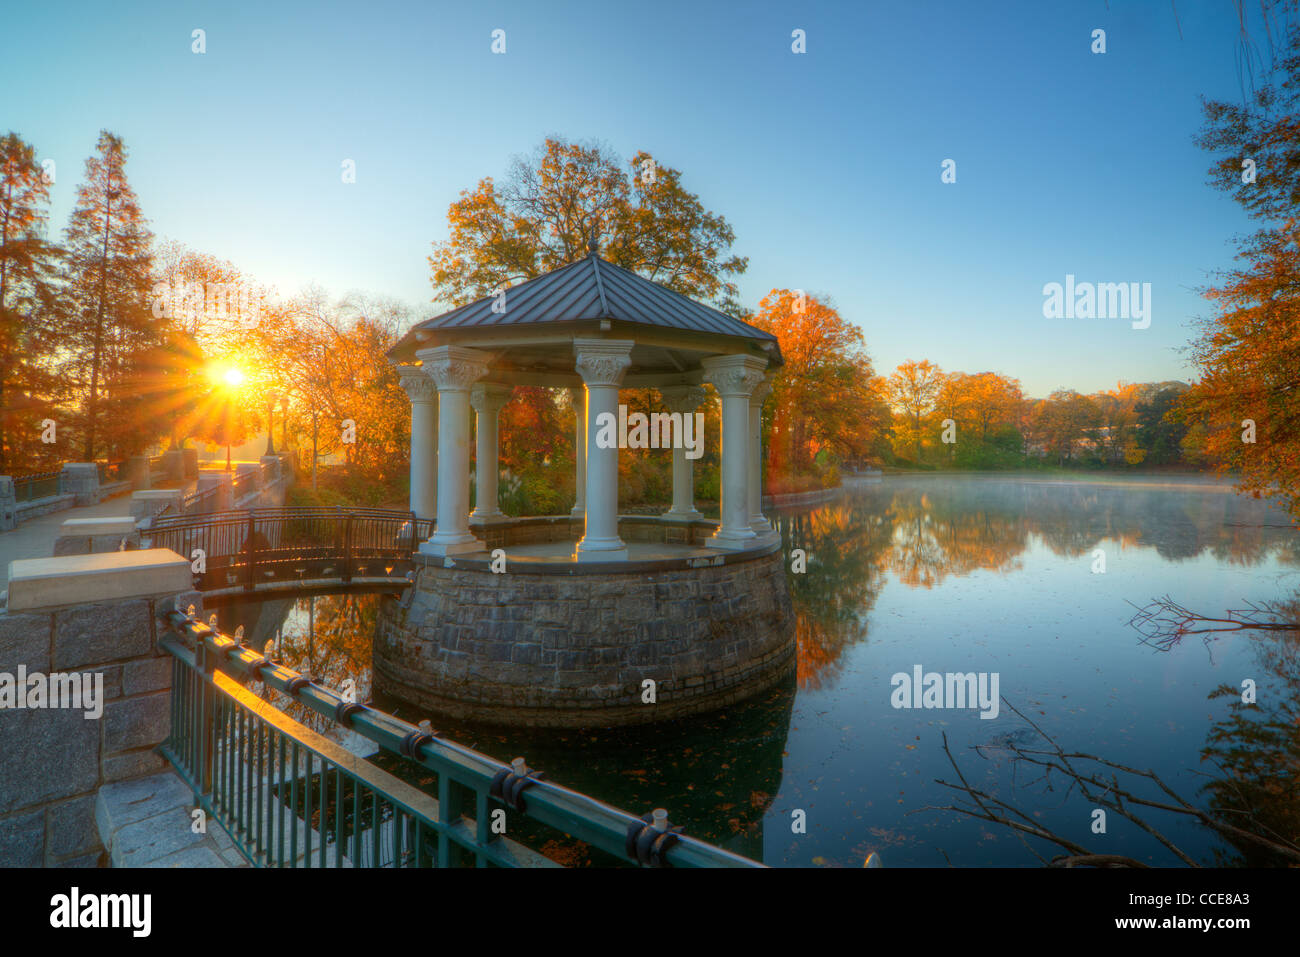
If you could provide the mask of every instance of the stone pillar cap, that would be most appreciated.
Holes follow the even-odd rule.
[[[178,594],[192,590],[191,563],[170,549],[148,549],[60,557],[16,560],[9,563],[8,612],[46,611],[62,607]]]

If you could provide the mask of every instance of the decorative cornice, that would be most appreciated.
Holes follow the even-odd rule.
[[[630,340],[579,339],[574,339],[575,367],[587,386],[598,385],[619,386],[626,371],[631,365],[630,352],[635,343]]]
[[[765,380],[764,372],[766,361],[749,356],[737,355],[708,357],[702,361],[705,381],[713,385],[721,396],[743,397],[748,398]]]
[[[417,351],[417,356],[423,363],[422,369],[436,384],[439,392],[465,392],[488,371],[487,356],[478,350],[454,346],[441,346],[430,349]]]
[[[424,371],[422,367],[410,365],[397,365],[400,378],[400,384],[412,403],[423,401],[432,401],[436,395],[436,389],[433,381]]]

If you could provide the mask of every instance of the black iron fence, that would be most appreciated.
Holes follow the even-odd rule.
[[[762,867],[759,863],[683,834],[658,812],[640,817],[549,781],[519,758],[509,765],[365,704],[357,703],[178,611],[166,616],[170,636],[160,644],[173,658],[170,735],[161,750],[194,791],[201,806],[232,836],[241,852],[256,866],[341,867],[556,866],[540,854],[500,833],[492,821],[513,819],[510,834],[539,828],[544,836],[574,838],[630,865],[691,867]],[[256,681],[432,773],[436,799],[316,734],[243,686]]]
[[[35,501],[39,499],[57,495],[59,490],[59,471],[54,471],[14,477],[16,501],[20,503]]]
[[[201,590],[242,585],[251,592],[259,583],[327,578],[349,583],[355,578],[400,577],[408,568],[412,551],[433,533],[433,521],[416,518],[413,513],[378,509],[350,509],[315,507],[249,509],[161,518],[149,529],[153,547],[170,549],[193,561],[202,552],[195,584]]]

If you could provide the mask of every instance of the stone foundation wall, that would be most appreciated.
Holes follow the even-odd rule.
[[[374,649],[374,687],[429,710],[463,719],[514,725],[581,727],[653,722],[716,709],[768,688],[791,670],[795,658],[794,621],[782,553],[776,547],[756,556],[727,555],[725,564],[626,574],[558,575],[506,574],[429,564],[417,569],[415,585],[402,599],[383,598]],[[643,680],[656,681],[656,703],[642,703]]]
[[[167,763],[155,750],[169,731],[172,657],[158,651],[161,609],[202,603],[197,592],[170,599],[141,599],[66,607],[48,613],[0,614],[0,672],[15,677],[22,665],[27,674],[76,673],[103,674],[103,713],[98,719],[87,719],[82,709],[0,708],[0,867],[97,866],[103,850],[95,820],[96,793],[101,785],[160,771]]]

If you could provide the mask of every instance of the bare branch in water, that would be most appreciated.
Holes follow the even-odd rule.
[[[1245,827],[1231,824],[1188,802],[1167,785],[1154,771],[1135,768],[1086,753],[1065,751],[1050,735],[1003,697],[1002,702],[1047,742],[1047,749],[1014,744],[973,746],[972,750],[984,757],[985,750],[1009,752],[1015,765],[1028,764],[1041,770],[1049,788],[1053,772],[1067,779],[1091,803],[1115,812],[1149,834],[1187,866],[1200,867],[1198,863],[1133,809],[1149,809],[1188,817],[1227,839],[1254,843],[1300,865],[1300,846],[1262,825],[1251,814],[1243,814]],[[1049,867],[1148,867],[1138,860],[1120,855],[1094,853],[1083,846],[1044,827],[1010,803],[972,786],[961,770],[943,734],[943,748],[960,782],[956,784],[936,779],[937,784],[964,793],[972,802],[919,809],[952,811],[1009,828],[1029,847],[1026,836],[1035,837],[1056,845],[1068,853],[1048,860],[1032,848],[1028,849]],[[1157,800],[1133,792],[1130,779],[1155,785],[1169,800]]]
[[[1166,595],[1140,607],[1127,623],[1139,633],[1142,642],[1162,651],[1167,651],[1179,644],[1183,637],[1194,634],[1213,635],[1247,630],[1284,632],[1300,630],[1300,622],[1280,620],[1284,613],[1276,606],[1268,603],[1245,602],[1245,608],[1228,610],[1225,617],[1212,617],[1192,611]]]

